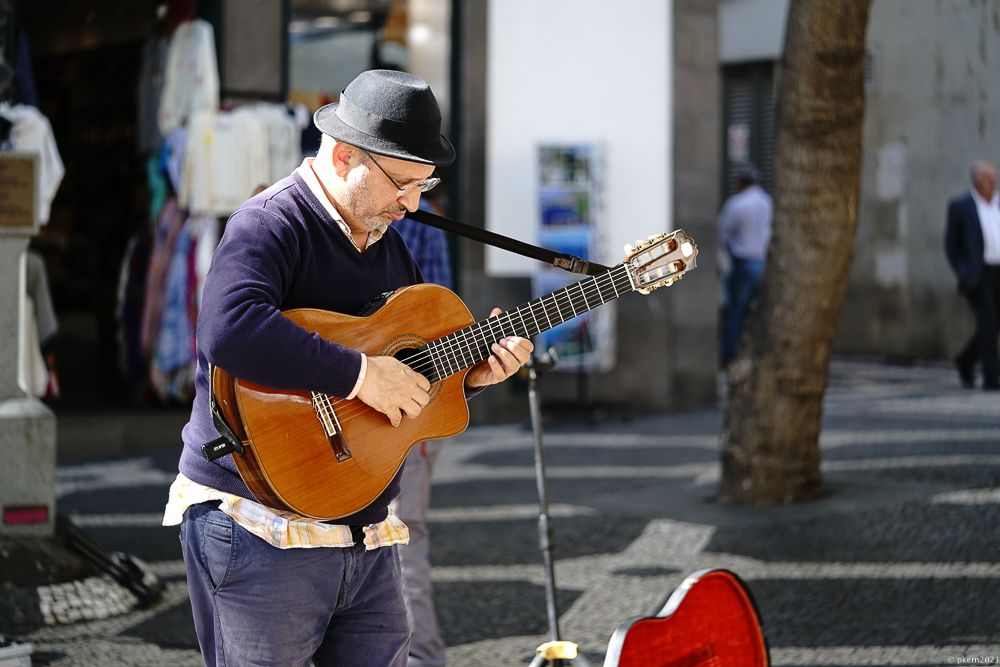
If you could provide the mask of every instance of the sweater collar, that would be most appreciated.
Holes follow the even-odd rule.
[[[313,158],[307,156],[296,170],[311,192],[356,249],[361,250],[354,242],[351,230],[339,212],[330,200],[312,167]],[[371,246],[381,238],[389,225],[384,225],[369,232],[366,248]]]

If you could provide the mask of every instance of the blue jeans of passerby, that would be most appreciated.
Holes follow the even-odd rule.
[[[726,302],[724,308],[719,357],[722,365],[727,366],[736,355],[742,333],[743,321],[750,303],[757,294],[763,277],[765,262],[761,260],[746,260],[733,257],[732,267],[727,277],[726,294]]]
[[[212,503],[194,505],[186,511],[180,534],[196,631],[205,665],[299,667],[313,662],[319,667],[405,667],[410,633],[401,589],[401,574],[396,546],[366,551],[364,546],[278,549],[243,528]]]
[[[400,493],[390,506],[395,508],[396,515],[405,522],[409,530],[409,543],[399,547],[403,584],[403,594],[408,608],[412,631],[407,667],[444,667],[447,663],[446,647],[440,631],[433,599],[430,554],[430,535],[427,519],[430,498],[431,474],[440,449],[441,441],[421,442],[412,448],[407,457],[400,482]]]

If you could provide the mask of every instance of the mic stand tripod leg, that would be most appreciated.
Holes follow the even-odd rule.
[[[554,350],[550,349],[538,359],[532,357],[524,369],[529,383],[529,400],[534,440],[536,483],[539,501],[539,519],[538,523],[539,541],[546,573],[546,601],[551,640],[536,649],[536,655],[529,667],[541,667],[547,664],[553,667],[568,667],[573,664],[579,667],[590,667],[590,663],[583,656],[578,654],[578,646],[572,642],[560,640],[554,564],[554,531],[548,515],[549,504],[542,437],[542,418],[537,383],[539,373],[555,365],[557,358]]]

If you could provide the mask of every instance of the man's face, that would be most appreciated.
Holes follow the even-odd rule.
[[[432,166],[380,156],[374,158],[368,157],[363,151],[358,151],[359,164],[350,171],[344,202],[354,220],[347,220],[351,227],[358,231],[369,232],[401,219],[409,211],[417,211],[421,194],[420,189],[408,185],[429,178],[435,170]],[[406,190],[401,196],[398,188],[389,177]],[[372,159],[378,159],[378,164],[373,163]],[[387,173],[382,173],[380,166]]]
[[[991,165],[983,164],[978,169],[973,180],[973,185],[980,196],[987,200],[991,199],[997,187],[997,173],[995,168]]]

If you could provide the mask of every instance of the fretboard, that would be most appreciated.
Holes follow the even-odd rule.
[[[532,300],[516,308],[479,322],[427,343],[418,350],[419,369],[430,381],[434,382],[466,369],[490,356],[492,344],[511,336],[529,338],[555,327],[635,289],[625,265],[621,264],[601,274],[590,277],[541,297]]]

